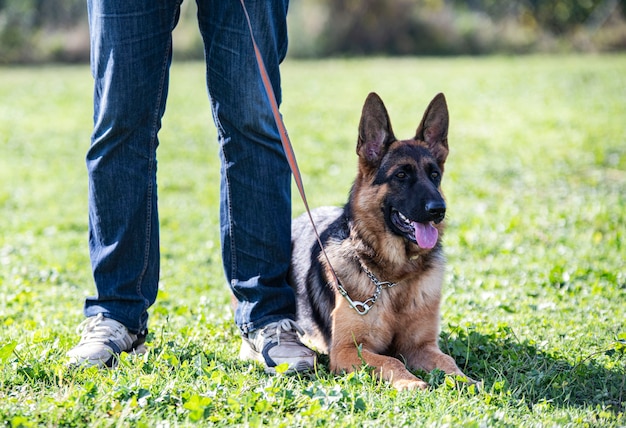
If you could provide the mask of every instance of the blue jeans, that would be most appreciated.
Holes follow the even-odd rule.
[[[134,334],[147,328],[149,307],[156,301],[159,277],[159,229],[156,182],[158,134],[166,104],[169,69],[172,58],[172,32],[178,20],[181,0],[88,0],[91,41],[91,66],[94,79],[94,129],[86,159],[89,179],[89,248],[97,296],[86,298],[84,312],[87,317],[101,313],[122,323]],[[260,77],[240,0],[198,0],[198,20],[205,47],[207,88],[220,143],[221,175],[221,200],[220,215],[223,261],[226,277],[239,303],[234,321],[244,334],[279,319],[296,317],[294,293],[285,281],[290,259],[291,175]],[[287,52],[286,14],[288,0],[247,0],[246,5],[278,102],[281,98],[279,65]]]

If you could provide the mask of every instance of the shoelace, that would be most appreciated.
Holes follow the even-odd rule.
[[[294,339],[298,339],[297,334],[295,333],[304,334],[304,332],[296,323],[296,322],[290,319],[284,319],[277,322],[275,331],[273,333],[271,332],[272,328],[271,327],[267,329],[268,331],[267,339],[272,339],[276,337],[277,342],[280,346],[280,340],[281,334],[286,335]]]
[[[77,328],[77,332],[81,335],[81,342],[85,343],[93,341],[101,341],[104,339],[117,338],[122,331],[122,327],[113,321],[110,321],[100,313],[94,318],[88,318],[81,323]]]

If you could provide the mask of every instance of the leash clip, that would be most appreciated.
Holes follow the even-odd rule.
[[[363,271],[365,272],[376,288],[374,294],[364,302],[352,300],[347,291],[342,285],[337,278],[336,283],[336,288],[339,292],[348,302],[351,307],[360,315],[365,315],[369,312],[380,296],[382,289],[395,287],[397,283],[386,281],[381,281],[363,265],[362,261],[359,259]]]
[[[356,301],[349,301],[353,308],[358,314],[363,315],[367,314],[371,308],[373,306],[371,306],[364,302]]]
[[[368,298],[365,302],[357,301],[352,300],[349,295],[347,291],[339,281],[337,278],[336,288],[339,292],[347,301],[350,306],[360,315],[364,315],[368,313],[372,307],[374,302],[375,304],[376,298]]]

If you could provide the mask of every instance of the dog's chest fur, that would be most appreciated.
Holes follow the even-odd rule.
[[[396,271],[405,271],[404,278],[387,278],[378,274],[375,269],[368,267],[380,281],[389,281],[397,284],[391,288],[383,287],[378,298],[367,314],[362,315],[356,312],[339,292],[335,290],[335,308],[332,313],[333,331],[349,330],[357,343],[367,342],[381,352],[393,352],[394,342],[410,330],[412,335],[419,335],[419,319],[423,317],[431,319],[434,311],[438,311],[444,271],[443,257],[433,253],[427,261],[407,261],[404,269],[392,268]],[[331,245],[327,252],[339,279],[352,300],[363,302],[372,297],[376,291],[376,286],[363,269],[360,262],[354,258],[354,249],[347,239],[340,244]],[[342,253],[352,251],[353,257],[345,257]],[[422,270],[424,262],[428,265],[428,269]]]

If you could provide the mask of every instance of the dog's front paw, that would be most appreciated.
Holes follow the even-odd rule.
[[[418,389],[423,390],[427,389],[429,386],[427,383],[419,379],[411,380],[413,379],[400,379],[393,381],[393,385],[398,391],[409,390],[414,390]]]

